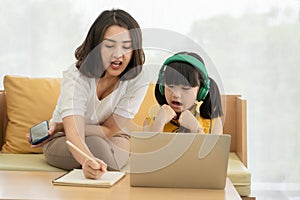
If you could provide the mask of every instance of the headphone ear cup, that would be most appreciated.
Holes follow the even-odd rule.
[[[202,101],[203,99],[203,93],[204,95],[203,91],[203,87],[201,88],[200,88],[198,92],[197,101]]]
[[[209,90],[206,86],[205,84],[205,86],[200,88],[198,93],[197,100],[200,101],[204,100],[206,97],[209,91]]]
[[[199,90],[197,98],[198,101],[201,101],[205,99],[209,91],[210,85],[210,80],[208,79],[200,89],[199,87]]]

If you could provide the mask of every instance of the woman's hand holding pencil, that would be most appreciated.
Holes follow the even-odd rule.
[[[69,147],[70,147],[85,157],[86,159],[82,166],[83,171],[86,178],[93,179],[99,179],[107,170],[107,165],[101,160],[97,158],[93,158],[88,155],[72,143],[71,142],[67,140],[66,142]]]

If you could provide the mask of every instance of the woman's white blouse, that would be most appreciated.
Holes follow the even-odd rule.
[[[63,79],[61,85],[61,89],[57,104],[52,117],[51,122],[61,122],[64,117],[74,115],[83,116],[87,124],[101,124],[113,113],[126,118],[133,118],[137,112],[144,98],[149,84],[146,80],[144,70],[136,77],[133,79],[120,82],[113,92],[109,95],[101,100],[98,99],[96,90],[97,88],[97,79],[93,78],[89,78],[81,74],[74,64],[67,70],[63,72]]]

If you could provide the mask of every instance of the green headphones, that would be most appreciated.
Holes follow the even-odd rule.
[[[198,92],[197,99],[199,101],[200,101],[204,100],[207,95],[209,91],[210,81],[205,67],[202,62],[201,62],[196,58],[192,56],[185,54],[177,54],[168,58],[163,64],[159,72],[159,90],[162,96],[163,94],[164,96],[164,86],[163,75],[165,68],[165,66],[173,62],[179,61],[188,63],[194,66],[204,77],[204,85],[200,87]]]

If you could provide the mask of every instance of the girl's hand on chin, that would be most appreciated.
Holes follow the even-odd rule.
[[[162,111],[160,111],[164,113],[165,124],[166,123],[170,122],[176,115],[177,115],[175,111],[168,105],[164,104],[161,108]]]
[[[186,110],[181,113],[179,120],[180,125],[188,129],[193,133],[203,133],[203,129],[196,118],[189,110]]]

